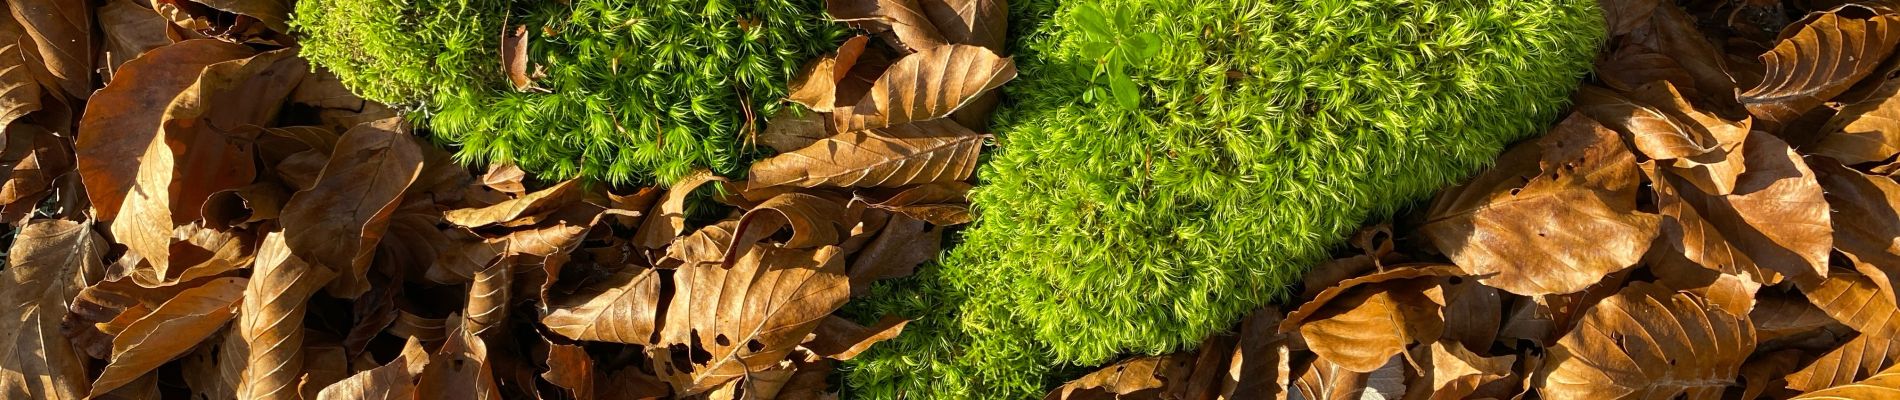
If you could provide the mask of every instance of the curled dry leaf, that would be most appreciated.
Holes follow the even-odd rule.
[[[828,316],[814,330],[814,340],[802,344],[816,355],[840,361],[849,360],[876,343],[896,337],[910,321],[897,316],[885,316],[870,327],[864,326],[838,316]]]
[[[910,186],[896,189],[877,190],[857,193],[853,202],[863,202],[870,207],[890,211],[942,226],[961,225],[972,221],[973,217],[969,209],[967,195],[973,185],[960,181],[947,181]]]
[[[925,50],[903,57],[890,66],[873,84],[865,96],[852,106],[838,108],[832,117],[843,132],[894,126],[946,117],[969,104],[983,94],[1000,86],[1016,76],[1017,71],[1013,61],[985,48],[966,45],[948,45]]]
[[[481,208],[449,210],[443,214],[443,219],[458,226],[474,228],[497,224],[512,223],[525,218],[529,224],[539,222],[533,218],[547,214],[580,200],[582,193],[579,180],[569,180],[548,188],[528,194],[524,196]]]
[[[1535,380],[1541,394],[1547,398],[1602,396],[1610,398],[1671,398],[1684,395],[1691,399],[1718,399],[1727,387],[1734,384],[1742,362],[1754,350],[1756,339],[1747,315],[1713,306],[1699,296],[1677,292],[1645,282],[1633,282],[1616,295],[1606,299],[1586,311],[1577,326],[1550,348],[1548,357]]]
[[[1706,192],[1721,194],[1731,193],[1744,166],[1741,148],[1752,126],[1751,120],[1731,121],[1691,105],[1670,82],[1654,82],[1639,87],[1625,96],[1587,85],[1577,94],[1580,111],[1618,130],[1635,145],[1637,151],[1670,167],[1669,171],[1685,178]]]
[[[1483,283],[1521,295],[1563,294],[1582,290],[1608,274],[1634,266],[1657,234],[1659,216],[1636,212],[1635,189],[1638,175],[1631,156],[1614,133],[1586,117],[1573,114],[1544,138],[1511,151],[1496,168],[1466,185],[1448,190],[1434,203],[1422,232],[1469,275],[1480,276]],[[1531,178],[1530,161],[1541,157],[1541,172]],[[1369,368],[1377,365],[1355,364]]]
[[[1809,150],[1814,154],[1833,158],[1848,165],[1885,161],[1900,153],[1900,80],[1888,80],[1866,99],[1844,106],[1822,129],[1823,138]]]
[[[1289,398],[1320,400],[1359,400],[1376,399],[1385,400],[1401,398],[1407,391],[1405,362],[1402,356],[1394,356],[1377,369],[1368,373],[1356,372],[1322,358],[1315,360],[1296,371],[1299,375],[1289,386]]]
[[[847,102],[854,103],[855,98],[839,98],[840,85],[857,65],[857,61],[864,53],[868,40],[867,36],[856,36],[845,41],[835,53],[813,61],[805,67],[799,78],[794,80],[789,88],[788,100],[804,105],[811,110],[823,113],[832,111]],[[790,114],[799,113],[795,108],[786,108],[776,115],[760,140],[782,153],[803,147],[808,143],[791,146],[778,138],[795,138],[804,136],[821,137],[826,133],[824,117],[811,113],[804,113],[803,119]]]
[[[117,215],[125,197],[135,184],[142,165],[122,161],[140,158],[155,141],[166,108],[178,94],[191,87],[206,66],[253,55],[253,51],[244,46],[212,40],[190,40],[148,52],[125,64],[112,81],[90,99],[80,120],[77,147],[78,167],[90,201],[95,206],[95,216],[102,221],[111,221]]]
[[[631,240],[634,246],[649,249],[660,249],[683,233],[686,228],[686,201],[693,191],[706,183],[716,181],[723,182],[727,179],[713,174],[707,170],[698,170],[679,179],[669,188],[661,201],[653,205],[652,210],[646,214],[638,231]]]
[[[529,70],[529,42],[528,27],[524,25],[517,25],[511,30],[504,26],[500,41],[501,45],[500,54],[502,68],[515,91],[527,91],[535,89],[534,83]]]
[[[7,267],[0,271],[0,301],[6,301],[0,309],[0,398],[80,398],[89,393],[85,355],[63,336],[58,328],[64,312],[61,306],[77,295],[90,282],[104,275],[101,261],[107,247],[105,241],[87,224],[63,220],[36,220],[28,223],[17,233],[7,254]]]
[[[1423,362],[1430,364],[1421,371],[1429,380],[1430,399],[1451,399],[1480,398],[1472,395],[1482,387],[1510,378],[1515,372],[1511,369],[1517,358],[1513,355],[1486,357],[1477,355],[1456,342],[1439,341],[1422,346],[1428,348],[1429,354]],[[1420,380],[1410,388],[1416,391],[1425,388]]]
[[[58,0],[20,0],[6,2],[13,18],[21,24],[38,49],[40,60],[59,88],[68,96],[78,99],[85,99],[93,93],[94,83],[95,38],[93,11],[89,4]]]
[[[32,64],[26,52],[33,50],[22,43],[27,42],[23,33],[11,26],[0,26],[0,128],[5,128],[21,117],[41,109],[42,86],[31,73]]]
[[[556,303],[542,320],[552,331],[570,339],[649,345],[664,356],[654,358],[658,369],[680,393],[700,393],[751,372],[756,372],[776,364],[846,300],[849,288],[844,275],[842,257],[833,246],[804,250],[774,249],[754,245],[730,270],[714,265],[685,266],[677,270],[628,269]],[[669,352],[694,352],[708,357],[669,357]]]
[[[1865,379],[1853,383],[1834,386],[1804,394],[1793,399],[1799,400],[1812,400],[1835,399],[1845,400],[1860,399],[1891,398],[1900,397],[1900,366],[1891,367]]]
[[[924,12],[946,41],[950,43],[984,47],[1000,54],[1004,52],[1008,29],[1007,6],[1005,0],[918,0]]]
[[[941,251],[944,232],[940,227],[930,227],[927,223],[901,215],[894,215],[890,219],[871,241],[855,254],[847,269],[853,296],[860,296],[868,293],[872,283],[879,280],[909,276],[913,274],[917,266],[935,258]]]
[[[1823,159],[1811,159],[1809,163],[1816,173],[1834,216],[1834,248],[1846,255],[1856,270],[1877,284],[1885,295],[1891,297],[1897,294],[1891,282],[1900,279],[1900,244],[1893,239],[1900,238],[1900,212],[1894,208],[1900,204],[1900,184],[1886,176],[1870,176]]]
[[[423,162],[419,144],[409,135],[404,121],[397,117],[357,126],[344,134],[313,187],[293,194],[283,209],[281,222],[287,245],[298,259],[339,274],[329,289],[330,293],[342,298],[353,298],[368,290],[365,278],[374,250],[389,226],[389,218],[401,201],[403,193],[418,178]]]
[[[899,187],[918,184],[967,180],[974,171],[982,145],[989,136],[976,134],[951,120],[933,120],[865,131],[853,131],[826,138],[802,149],[763,160],[752,165],[749,175],[748,190],[777,186],[820,187]]]
[[[554,343],[543,337],[548,347],[546,363],[548,369],[540,374],[541,378],[564,389],[575,399],[589,399],[598,398],[595,394],[595,381],[596,377],[595,362],[582,346],[577,345]]]
[[[118,70],[121,65],[147,51],[173,43],[165,34],[168,22],[161,16],[131,0],[113,0],[98,8],[96,16],[102,33],[105,54],[101,57],[105,65],[98,66],[107,72],[107,83],[112,77],[113,72]]]
[[[1281,332],[1299,332],[1309,348],[1323,359],[1356,372],[1369,373],[1381,367],[1390,359],[1415,343],[1430,343],[1439,339],[1443,331],[1442,305],[1444,297],[1440,286],[1445,278],[1459,273],[1458,267],[1447,265],[1395,267],[1382,272],[1348,280],[1324,291],[1288,315],[1279,327]]]
[[[201,341],[226,327],[228,322],[236,315],[239,302],[245,298],[247,280],[243,278],[218,278],[200,286],[184,290],[127,328],[114,339],[111,359],[92,386],[92,395],[97,396],[118,388],[149,373],[161,365],[189,352]]]
[[[490,363],[487,346],[481,337],[470,335],[452,322],[445,342],[432,356],[418,378],[416,393],[437,396],[447,399],[486,400],[501,399]],[[451,315],[449,321],[460,321],[461,316]]]
[[[1743,146],[1747,172],[1741,175],[1733,195],[1713,195],[1705,193],[1678,177],[1646,169],[1654,183],[1659,211],[1664,217],[1662,242],[1669,244],[1687,258],[1705,267],[1726,273],[1750,275],[1757,282],[1772,283],[1776,273],[1800,278],[1824,275],[1832,243],[1829,208],[1813,173],[1788,145],[1771,135],[1756,130]]]
[[[1226,367],[1236,342],[1230,337],[1215,337],[1205,341],[1197,352],[1184,352],[1161,356],[1140,357],[1120,362],[1074,380],[1049,393],[1044,400],[1077,400],[1103,398],[1161,398],[1180,399],[1209,398],[1223,388],[1217,381],[1226,377]]]
[[[300,394],[297,386],[303,363],[304,318],[310,297],[338,274],[336,270],[309,262],[295,254],[288,243],[288,233],[271,231],[262,241],[246,297],[240,309],[239,334],[247,345],[248,355],[238,392],[240,399],[297,399]]]
[[[833,19],[850,23],[854,26],[874,33],[888,31],[895,35],[900,46],[915,51],[925,51],[942,47],[948,44],[919,2],[928,0],[828,0],[826,7],[828,13]]]
[[[780,246],[784,248],[798,249],[835,244],[848,233],[845,205],[837,201],[805,193],[787,193],[775,197],[746,212],[739,220],[734,229],[737,234],[724,252],[724,265],[730,266],[756,243],[774,234],[782,228],[789,226],[793,235]]]
[[[1900,43],[1900,16],[1882,7],[1848,4],[1827,12],[1813,14],[1789,27],[1772,50],[1760,56],[1767,69],[1763,80],[1759,85],[1739,95],[1738,99],[1758,118],[1780,124],[1788,123],[1843,92],[1875,71]]]
[[[1848,272],[1837,272],[1812,282],[1796,281],[1806,294],[1809,301],[1829,316],[1861,333],[1856,339],[1829,353],[1788,377],[1789,387],[1801,390],[1812,390],[1848,383],[1895,364],[1900,355],[1900,326],[1900,311],[1891,293],[1883,293],[1873,281],[1864,276]]]
[[[360,372],[350,377],[322,389],[315,398],[319,400],[402,400],[414,398],[417,377],[430,363],[430,357],[417,338],[411,337],[407,341],[401,353],[388,364]]]

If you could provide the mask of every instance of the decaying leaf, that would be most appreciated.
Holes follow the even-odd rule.
[[[243,278],[220,278],[181,292],[128,327],[114,339],[112,359],[92,385],[92,395],[96,396],[116,389],[148,373],[162,364],[187,353],[200,341],[223,329],[236,314],[239,302],[245,298],[247,280]]]
[[[669,188],[661,201],[653,205],[653,209],[647,213],[638,231],[631,240],[632,244],[641,248],[656,249],[661,248],[686,231],[685,203],[692,192],[707,183],[716,181],[725,182],[725,178],[717,176],[706,170],[699,170],[680,178]]]
[[[17,233],[8,252],[7,267],[0,274],[6,282],[0,286],[0,298],[6,302],[0,311],[0,348],[0,398],[82,398],[90,391],[85,365],[85,355],[60,334],[58,327],[66,304],[77,295],[83,287],[103,276],[102,260],[107,244],[89,225],[63,220],[40,220],[30,222]]]
[[[1739,95],[1738,99],[1758,118],[1779,123],[1787,123],[1849,88],[1876,70],[1900,42],[1900,16],[1879,7],[1851,4],[1826,12],[1816,13],[1790,26],[1771,51],[1760,56],[1767,69],[1761,84]]]
[[[1431,219],[1422,229],[1431,240],[1470,275],[1480,276],[1483,283],[1522,295],[1561,294],[1575,292],[1597,282],[1604,275],[1634,266],[1656,235],[1659,217],[1635,211],[1635,187],[1637,176],[1633,158],[1614,134],[1590,119],[1575,114],[1537,142],[1513,150],[1497,168],[1469,184],[1448,191],[1432,206]],[[1541,172],[1530,171],[1529,161],[1540,158]],[[1524,175],[1537,173],[1526,181]]]
[[[982,145],[989,136],[976,134],[953,121],[935,120],[885,128],[848,132],[824,139],[802,149],[757,162],[751,167],[748,190],[783,185],[806,187],[896,187],[928,183],[967,180],[974,171]]]
[[[287,245],[296,257],[316,266],[338,274],[329,291],[339,297],[352,298],[366,291],[365,275],[377,244],[389,225],[389,218],[401,201],[403,193],[419,176],[423,162],[418,143],[409,135],[404,121],[393,118],[357,126],[345,133],[313,187],[293,194],[284,207],[281,221]]]
[[[841,361],[851,359],[874,344],[897,336],[910,321],[892,316],[883,317],[872,326],[867,327],[837,316],[832,316],[819,323],[814,333],[815,340],[804,344],[808,348],[816,355]]]
[[[875,81],[865,96],[855,105],[837,108],[833,117],[842,131],[852,131],[895,126],[945,117],[969,104],[984,93],[999,87],[1016,76],[1017,72],[1013,61],[983,47],[964,45],[948,45],[923,50],[900,59]]]
[[[297,399],[300,395],[297,386],[303,363],[304,318],[310,297],[338,274],[330,267],[308,262],[290,248],[287,233],[271,232],[263,240],[244,302],[239,310],[240,317],[237,329],[249,351],[238,393],[242,399]]]
[[[1725,388],[1733,384],[1743,360],[1754,350],[1756,339],[1747,314],[1715,307],[1699,296],[1675,292],[1654,284],[1634,282],[1618,293],[1586,311],[1577,326],[1549,349],[1549,356],[1536,379],[1541,394],[1548,398],[1567,398],[1583,396],[1605,396],[1609,398],[1668,398],[1686,394],[1689,399],[1718,399]]]
[[[191,86],[207,66],[252,55],[253,51],[243,46],[212,40],[191,40],[153,50],[125,64],[112,81],[88,101],[86,111],[80,120],[77,147],[78,167],[97,218],[102,221],[112,221],[118,213],[125,196],[131,191],[141,168],[141,164],[122,161],[142,157],[157,137],[166,106],[179,94]]]
[[[414,398],[417,377],[431,360],[418,339],[410,337],[398,357],[386,365],[363,371],[323,389],[316,398],[320,400],[398,400]]]
[[[733,263],[755,244],[785,227],[791,227],[792,236],[781,245],[785,248],[807,248],[838,243],[847,232],[843,226],[851,223],[845,219],[846,211],[844,205],[836,201],[804,193],[787,193],[773,198],[746,212],[739,220],[734,228],[736,235],[726,248],[724,261],[727,266]]]

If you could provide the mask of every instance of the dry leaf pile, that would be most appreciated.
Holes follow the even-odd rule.
[[[947,9],[920,20],[869,4],[837,4],[866,14],[837,17],[868,31],[802,74],[799,101],[821,112],[785,113],[755,139],[784,153],[755,165],[748,181],[731,181],[702,170],[667,188],[612,188],[580,181],[539,184],[509,164],[474,173],[419,136],[396,112],[352,95],[332,76],[307,64],[284,29],[285,4],[273,1],[157,1],[154,7],[118,0],[94,9],[79,3],[12,1],[13,17],[0,19],[0,113],[6,134],[0,212],[17,230],[0,273],[0,398],[204,399],[567,398],[835,398],[834,364],[900,333],[907,321],[895,315],[866,327],[833,313],[876,280],[904,276],[939,252],[945,227],[970,222],[966,193],[975,166],[995,89],[1016,75],[1011,60],[1002,57],[1001,9]]]
[[[1595,78],[1576,93],[1574,111],[1542,137],[1512,148],[1487,173],[1441,193],[1426,210],[1359,233],[1356,253],[1315,268],[1304,280],[1305,292],[1287,306],[1260,309],[1230,335],[1210,338],[1196,351],[1128,359],[1068,383],[1050,394],[1051,399],[1112,398],[1562,398],[1890,398],[1900,394],[1900,315],[1893,282],[1900,272],[1900,185],[1894,178],[1900,152],[1900,2],[1603,0],[1613,37],[1599,60]]]

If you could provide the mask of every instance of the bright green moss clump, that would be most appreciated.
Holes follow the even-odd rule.
[[[1004,88],[1011,97],[997,127],[999,148],[978,176],[985,182],[971,195],[982,214],[935,273],[886,287],[863,311],[925,316],[903,335],[854,361],[848,381],[865,398],[1025,398],[1046,387],[1055,363],[1096,364],[1128,352],[1160,353],[1194,345],[1274,297],[1356,228],[1477,171],[1510,142],[1541,131],[1557,117],[1603,38],[1602,20],[1593,0],[1032,0],[1014,3],[1021,79]]]
[[[729,173],[743,166],[742,138],[784,105],[785,85],[804,61],[834,48],[844,29],[824,17],[823,0],[582,0],[560,1],[460,0],[308,0],[298,2],[293,25],[303,37],[303,56],[335,72],[347,86],[367,98],[412,109],[444,141],[457,144],[463,161],[511,161],[548,179],[583,176],[615,182],[669,181],[700,165]],[[515,91],[502,70],[499,52],[503,27],[527,26],[530,34],[529,57],[546,74],[534,82],[541,90]]]

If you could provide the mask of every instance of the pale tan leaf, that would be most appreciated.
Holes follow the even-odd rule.
[[[1835,348],[1822,353],[1785,377],[1786,388],[1802,391],[1812,391],[1846,384],[1865,378],[1878,371],[1900,364],[1900,338],[1862,334],[1855,337]]]
[[[96,81],[93,76],[96,47],[93,12],[89,3],[66,0],[17,0],[6,2],[14,19],[24,26],[26,31],[39,50],[41,62],[67,96],[78,99],[86,99],[92,92]]]
[[[811,110],[821,113],[831,112],[843,102],[850,102],[857,99],[842,99],[838,97],[841,83],[857,64],[858,58],[864,54],[868,40],[867,36],[856,36],[847,40],[832,54],[812,61],[805,66],[798,78],[789,84],[787,100],[804,105]],[[826,136],[825,117],[814,113],[803,113],[793,108],[786,108],[774,117],[759,140],[780,152],[785,152],[804,147],[810,142],[792,146],[798,137],[811,136],[815,139]],[[804,118],[793,116],[797,114],[803,114]],[[793,139],[790,143],[782,139]]]
[[[492,164],[486,173],[481,177],[483,185],[501,192],[518,195],[526,193],[527,189],[524,183],[526,179],[526,172],[514,164],[505,162]]]
[[[60,320],[69,303],[89,282],[103,275],[102,259],[108,245],[89,225],[63,220],[36,220],[24,225],[14,238],[7,255],[7,267],[0,274],[5,280],[0,286],[0,301],[6,302],[0,309],[0,397],[42,399],[50,398],[73,399],[85,396],[89,392],[85,356],[59,333]]]
[[[419,144],[409,135],[406,123],[397,117],[354,127],[343,135],[313,188],[293,194],[284,207],[281,221],[286,243],[298,259],[337,274],[328,291],[338,298],[353,298],[367,290],[365,276],[376,246],[386,231],[391,214],[401,202],[403,193],[419,176],[423,162]]]
[[[491,225],[507,223],[521,219],[549,213],[575,202],[580,201],[582,193],[579,180],[569,180],[549,188],[534,192],[521,197],[481,208],[461,209],[451,210],[444,213],[443,218],[448,222],[462,227],[475,228]]]
[[[235,316],[239,302],[245,298],[246,278],[221,278],[209,281],[204,285],[183,291],[128,327],[114,339],[112,357],[105,369],[93,383],[92,392],[95,396],[108,392],[147,374],[161,365],[190,351],[200,342],[226,327],[228,322]]]
[[[1785,143],[1769,134],[1755,131],[1743,146],[1747,168],[1738,181],[1734,195],[1714,195],[1705,193],[1672,174],[1662,174],[1649,170],[1657,194],[1659,211],[1664,216],[1661,241],[1696,263],[1724,273],[1750,275],[1756,282],[1773,283],[1776,273],[1800,278],[1824,275],[1832,242],[1831,215],[1820,186],[1800,156]]]
[[[1740,94],[1738,98],[1756,118],[1778,123],[1787,123],[1846,90],[1875,71],[1900,42],[1900,18],[1866,6],[1849,4],[1830,11],[1813,14],[1786,28],[1773,49],[1760,56],[1768,71],[1759,85]]]
[[[1663,287],[1643,282],[1633,282],[1617,294],[1587,310],[1576,327],[1551,347],[1541,370],[1534,380],[1544,398],[1669,398],[1685,395],[1690,399],[1718,399],[1727,387],[1733,385],[1743,360],[1754,350],[1756,339],[1747,314],[1737,314],[1711,305],[1699,296],[1671,291]]]
[[[1236,342],[1233,337],[1217,336],[1204,341],[1196,351],[1187,351],[1161,356],[1138,357],[1117,363],[1072,381],[1048,393],[1044,400],[1076,400],[1106,398],[1149,398],[1188,399],[1209,398],[1224,388],[1218,381],[1227,377],[1229,365]]]
[[[26,53],[33,50],[29,47],[31,43],[24,33],[14,29],[5,28],[16,28],[10,24],[0,29],[0,127],[6,127],[19,118],[42,108],[41,99],[42,87],[31,71],[31,60]]]
[[[1794,398],[1804,400],[1816,400],[1831,399],[1852,400],[1900,397],[1900,367],[1891,367],[1863,380],[1849,384],[1832,387],[1804,394]]]
[[[848,132],[821,140],[805,148],[759,161],[750,168],[748,190],[784,185],[804,187],[898,187],[916,184],[967,180],[973,173],[983,143],[989,136],[976,134],[952,121],[934,120],[866,131]]]
[[[1900,213],[1895,207],[1900,205],[1900,184],[1886,176],[1870,176],[1823,159],[1811,159],[1809,164],[1814,170],[1831,208],[1834,225],[1834,248],[1847,256],[1852,265],[1881,289],[1883,295],[1891,298],[1899,294],[1891,282],[1900,279],[1900,243],[1894,240],[1900,237]]]
[[[315,399],[321,400],[406,400],[414,398],[418,377],[432,360],[417,338],[411,336],[397,358],[382,366],[363,371],[323,389]]]
[[[1659,216],[1635,211],[1634,185],[1637,175],[1632,156],[1613,133],[1588,118],[1573,114],[1545,137],[1504,157],[1516,159],[1535,157],[1543,158],[1541,172],[1512,168],[1529,163],[1507,161],[1470,184],[1448,190],[1434,203],[1422,232],[1466,272],[1488,285],[1522,295],[1564,294],[1582,290],[1608,274],[1634,266],[1658,232]],[[1372,368],[1389,354],[1352,365]],[[1537,173],[1527,181],[1521,177]]]
[[[855,104],[835,110],[833,117],[841,131],[853,131],[902,125],[906,123],[942,118],[968,105],[983,94],[1016,77],[1017,72],[1013,61],[985,48],[967,45],[947,45],[923,50],[900,59],[890,66],[883,75],[876,79],[866,95]]]
[[[1406,279],[1367,285],[1348,294],[1329,299],[1326,306],[1302,316],[1298,330],[1310,349],[1320,357],[1356,372],[1369,373],[1378,369],[1394,356],[1402,353],[1416,343],[1430,343],[1438,340],[1443,333],[1442,306],[1433,298],[1442,298],[1442,291],[1436,279]]]
[[[239,310],[241,316],[237,328],[249,352],[238,391],[242,399],[297,399],[300,395],[298,385],[303,366],[304,317],[310,297],[338,274],[334,269],[308,262],[293,252],[288,243],[288,234],[284,232],[266,233],[258,251],[258,257],[244,301]]]
[[[924,51],[945,46],[947,42],[936,26],[925,13],[924,7],[920,6],[918,0],[828,0],[826,6],[828,14],[835,20],[847,22],[862,29],[873,32],[891,31],[902,46],[914,51]]]
[[[1289,398],[1309,400],[1397,400],[1406,393],[1405,362],[1402,356],[1394,356],[1376,370],[1369,373],[1356,372],[1324,359],[1315,360],[1298,371],[1299,375],[1288,389]]]
[[[634,246],[649,249],[660,249],[683,233],[686,225],[685,204],[686,200],[694,190],[707,183],[715,181],[723,182],[727,180],[702,169],[681,177],[667,191],[662,201],[653,205],[653,209],[645,217],[638,231],[631,240]]]

